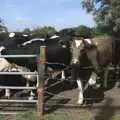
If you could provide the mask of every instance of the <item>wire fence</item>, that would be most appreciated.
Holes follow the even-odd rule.
[[[62,79],[58,77],[62,72],[61,70],[58,75],[54,77],[54,78],[58,81],[52,84],[47,87],[45,87],[45,93],[51,96],[56,96],[56,98],[61,99],[59,98],[63,99],[67,99],[66,96],[53,93],[48,91],[50,89],[48,88],[54,87],[56,87],[54,86],[63,83],[61,82],[67,81],[71,82],[75,82],[75,80],[73,80],[72,81],[71,76],[66,77],[68,78]],[[112,78],[106,82],[110,82],[108,83],[112,82],[116,82],[116,79],[118,79],[119,74],[120,67],[118,66],[110,66],[109,65],[108,70],[113,71],[116,73],[113,75],[118,75],[118,76],[115,76],[114,79]],[[78,104],[77,106],[76,104],[76,103],[71,104],[67,103],[66,104],[58,103],[57,104],[53,102],[51,103],[47,102],[49,103],[46,103],[44,104],[49,106],[50,105],[61,106],[76,107],[76,105],[78,108]],[[84,100],[94,100],[92,101],[97,100],[102,100],[108,98],[106,97],[100,97],[102,98],[98,97],[100,98],[96,97],[98,98],[90,97],[86,98],[85,96]],[[66,65],[59,63],[55,63],[55,65],[60,65],[67,66],[62,70],[71,70],[71,66]],[[89,67],[81,67],[80,70],[84,70],[93,69],[93,67],[91,66],[87,66]],[[115,97],[117,98],[118,100],[120,97],[119,95]],[[54,63],[48,63],[47,64],[51,65],[53,64],[54,66]],[[87,80],[83,80],[81,81],[85,81]],[[87,106],[89,105],[84,105]],[[99,76],[98,78],[100,78]],[[83,104],[82,106],[84,106]],[[110,75],[111,77],[111,74]]]

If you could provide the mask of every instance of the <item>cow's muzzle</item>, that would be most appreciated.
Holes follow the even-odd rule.
[[[72,59],[71,64],[72,65],[76,65],[80,64],[79,60],[75,59]]]

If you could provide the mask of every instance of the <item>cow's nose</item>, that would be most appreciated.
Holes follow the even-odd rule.
[[[71,63],[72,65],[77,64],[79,64],[79,60],[75,59],[73,59]]]

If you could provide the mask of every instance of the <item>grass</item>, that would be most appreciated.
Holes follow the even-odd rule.
[[[24,113],[26,114],[14,115],[5,116],[1,115],[0,117],[0,120],[41,120],[33,114],[34,113],[30,111],[28,112]],[[47,115],[43,117],[45,118],[42,120],[73,120],[65,116],[51,115]]]
[[[0,118],[0,120],[39,120],[41,119],[36,116],[35,115],[31,109],[30,111],[26,112],[23,114],[13,115],[5,116],[1,115]],[[94,119],[94,117],[90,116],[83,117],[83,115],[81,119],[81,115],[79,118],[76,118],[74,119],[69,116],[62,115],[64,116],[60,115],[56,115],[50,114],[49,115],[45,115],[43,120],[106,120],[102,117],[100,117],[100,116]],[[120,116],[113,116],[113,117],[108,120],[120,120]]]
[[[29,112],[26,112],[23,114],[9,115],[5,116],[7,115],[2,115],[0,116],[0,120],[39,120],[33,113],[32,111],[27,111]]]

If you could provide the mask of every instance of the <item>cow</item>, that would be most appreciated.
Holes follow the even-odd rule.
[[[35,82],[35,77],[30,75],[26,75],[22,74],[24,75],[0,75],[0,86],[25,86],[26,84],[26,80],[31,81],[29,80],[33,81],[34,80]],[[6,59],[2,57],[1,58],[2,52],[4,49],[5,51],[5,47],[3,46],[1,46],[0,49],[0,65],[1,63],[0,68],[0,72],[24,72],[22,71],[26,72],[30,72],[30,70],[25,67],[19,66],[16,64],[12,64]],[[10,96],[10,91],[9,89],[5,89],[5,97],[9,98]]]
[[[71,43],[71,49],[72,57],[71,61],[72,69],[72,79],[78,80],[77,81],[77,82],[79,90],[78,102],[79,104],[83,104],[84,99],[83,92],[83,82],[79,76],[78,71],[79,73],[79,67],[81,64],[81,59],[84,54],[86,54],[88,59],[91,63],[92,67],[94,68],[90,77],[88,81],[88,83],[91,87],[92,86],[102,81],[97,80],[97,76],[98,76],[102,79],[107,79],[108,69],[109,65],[111,65],[115,59],[115,64],[119,64],[118,63],[120,59],[119,55],[120,46],[116,51],[116,39],[114,37],[106,35],[102,35],[89,39],[91,38],[86,39],[82,37],[74,37],[72,42]],[[116,56],[113,57],[114,54],[116,54]],[[117,56],[117,60],[115,57]],[[118,43],[117,46],[119,46]],[[98,84],[99,86],[101,85],[99,84]],[[75,71],[77,72],[74,72]],[[75,76],[77,77],[74,77]]]
[[[9,55],[9,52],[15,54],[16,54],[14,50],[15,50],[21,47],[22,46],[26,46],[24,45],[29,44],[25,42],[34,36],[23,34],[17,34],[12,32],[12,33],[9,34],[8,39],[7,37],[2,41],[1,39],[0,46],[1,44],[0,50],[0,54],[3,55]],[[1,63],[0,70],[2,72],[31,72],[32,70],[30,68],[34,69],[35,72],[37,69],[32,67],[34,67],[34,66],[27,64],[28,65],[31,67],[27,67],[25,66],[25,62],[27,63],[26,59],[20,59],[20,58],[16,60],[15,59],[15,58],[8,59],[6,58],[0,58],[0,65]],[[0,78],[1,78],[0,85],[7,86],[29,86],[29,82],[34,82],[34,80],[36,84],[37,77],[33,75],[8,75],[4,76],[6,75],[1,75]],[[5,92],[5,97],[9,98],[10,96],[10,92],[7,88]],[[21,51],[21,55],[22,54],[25,54],[23,53],[22,52],[20,48],[19,51],[20,49],[19,53],[19,55]],[[31,40],[30,42],[32,42]],[[40,44],[42,44],[41,42]],[[22,50],[24,50],[23,48]],[[37,84],[36,86],[38,86]],[[25,44],[22,44],[23,43]],[[19,81],[16,81],[17,80]]]
[[[17,46],[15,42],[14,41],[9,44],[8,45],[9,41],[8,43],[4,45],[7,48],[1,52],[4,54],[5,56],[5,54],[9,55],[24,54],[37,54],[37,55],[39,54],[39,50],[40,46],[41,46],[45,45],[46,47],[46,60],[48,61],[48,66],[49,65],[53,67],[53,68],[57,68],[57,66],[59,70],[59,68],[63,68],[70,64],[71,52],[70,54],[69,48],[65,44],[61,42],[59,36],[53,35],[55,36],[50,36],[52,37],[45,39],[47,38],[38,38],[40,37],[33,38],[27,41],[23,42],[18,46],[20,47],[16,47]],[[12,62],[17,64],[21,66],[25,66],[25,62],[26,63],[26,67],[30,69],[32,71],[33,71],[37,69],[35,64],[37,61],[33,58],[15,58],[17,59],[11,58],[5,58],[10,62]],[[53,63],[53,64],[54,65],[50,64],[49,63]],[[58,63],[57,65],[55,64],[54,63]],[[13,47],[14,45],[15,47]],[[31,66],[30,64],[31,62]]]
[[[71,54],[68,48],[63,45],[63,42],[61,45],[61,41],[59,44],[59,36],[56,35],[52,36],[45,41],[45,39],[44,38],[36,37],[35,38],[29,37],[32,38],[27,41],[22,40],[24,41],[24,42],[16,44],[15,39],[14,40],[15,33],[10,33],[9,35],[9,39],[5,41],[9,41],[4,43],[4,49],[1,50],[1,54],[4,55],[18,55],[25,54],[29,55],[30,54],[34,54],[39,55],[39,49],[41,45],[46,45],[46,62],[47,60],[46,66],[51,68],[55,70],[61,70],[63,69],[70,64],[71,56]],[[10,65],[14,65],[16,66],[12,68],[17,68],[16,71],[21,72],[21,71],[26,72],[33,72],[37,71],[37,62],[38,62],[36,58],[24,58],[18,57],[20,58],[4,58]],[[22,77],[28,80],[29,81],[36,81],[36,77],[32,76],[33,75],[28,76],[23,75]],[[27,37],[27,35],[24,36]],[[10,71],[12,71],[11,68]],[[64,75],[63,78],[65,78]],[[5,69],[4,71],[6,71]]]

